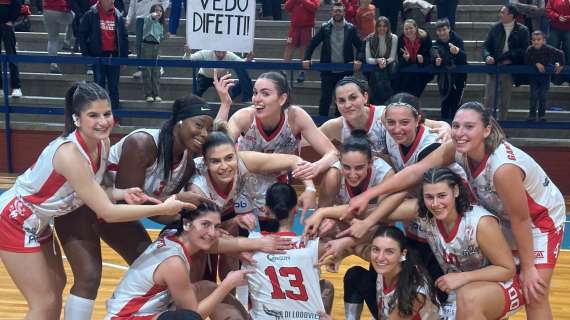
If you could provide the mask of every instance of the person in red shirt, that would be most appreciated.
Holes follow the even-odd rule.
[[[376,8],[372,3],[371,5],[371,0],[361,0],[360,5],[356,11],[355,24],[359,33],[360,37],[364,40],[371,34],[375,32],[376,18]]]
[[[355,24],[355,19],[357,10],[359,5],[359,1],[357,0],[339,0],[344,4],[345,8],[345,19],[349,22],[353,24]]]
[[[565,61],[570,61],[570,1],[566,0],[548,0],[545,11],[550,23],[550,31],[548,39],[548,44],[556,48],[564,51],[565,55]],[[566,81],[570,84],[570,76],[553,77],[553,82],[559,85]]]
[[[284,62],[290,62],[293,54],[296,48],[299,48],[302,56],[313,35],[313,29],[315,25],[315,14],[320,4],[320,0],[286,0],[284,8],[285,10],[291,13],[291,21],[289,27],[287,42],[284,54]],[[298,74],[297,82],[303,82],[305,78],[303,70]]]

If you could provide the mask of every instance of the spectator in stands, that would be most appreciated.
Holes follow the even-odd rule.
[[[44,0],[44,12],[43,17],[44,25],[48,35],[47,51],[49,56],[56,56],[61,47],[60,38],[59,34],[63,31],[67,33],[64,42],[64,46],[71,47],[71,33],[67,31],[70,28],[73,21],[73,14],[71,10],[69,1],[65,0]],[[50,73],[60,74],[61,71],[56,63],[50,63]]]
[[[547,67],[554,67],[554,74],[560,73],[565,63],[564,54],[563,52],[549,45],[545,44],[545,34],[539,30],[532,33],[532,45],[526,50],[525,59],[525,64],[535,67],[542,75],[533,75],[529,77],[530,83],[530,104],[528,121],[533,122],[537,120],[537,105],[538,107],[538,119],[542,122],[546,122],[545,114],[547,98],[550,82],[550,75],[545,73]]]
[[[187,48],[183,58],[186,59],[204,61],[237,61],[241,62],[246,61],[252,61],[254,56],[253,52],[249,53],[244,60],[233,52],[227,51],[201,50],[191,54],[191,49]],[[230,89],[230,96],[232,99],[242,94],[242,102],[250,102],[253,95],[253,84],[247,70],[240,68],[235,68],[233,69],[239,81]],[[196,90],[194,94],[201,97],[213,84],[214,76],[214,70],[216,70],[219,77],[232,72],[230,69],[218,68],[200,68],[198,72]]]
[[[267,18],[268,17],[272,17],[274,21],[275,20],[282,20],[282,12],[281,7],[282,1],[280,0],[262,0],[262,11],[263,17]]]
[[[524,64],[524,54],[529,44],[529,33],[527,28],[523,25],[515,21],[518,12],[514,5],[510,4],[502,7],[499,14],[501,20],[492,26],[483,45],[482,52],[482,57],[487,65],[520,65]],[[504,73],[499,76],[500,89],[499,96],[501,106],[500,115],[500,120],[506,120],[510,106],[513,78],[510,74]],[[495,74],[489,74],[486,81],[484,102],[487,109],[491,109],[496,106],[496,78]]]
[[[368,37],[366,41],[365,51],[366,63],[376,65],[379,67],[367,74],[369,86],[369,100],[372,105],[382,105],[387,99],[393,95],[392,80],[396,73],[397,63],[397,57],[398,37],[390,31],[390,23],[387,17],[382,16],[377,19],[375,33]]]
[[[34,5],[36,9],[35,14],[40,15],[44,14],[43,13],[43,0],[31,0],[30,3],[30,4],[34,4]]]
[[[323,24],[317,33],[311,40],[304,55],[303,64],[303,68],[309,69],[312,55],[317,46],[322,43],[320,63],[354,63],[354,72],[359,72],[361,64],[361,56],[362,42],[359,37],[356,28],[344,19],[345,9],[343,2],[336,2],[332,5],[331,12],[332,18],[327,22]],[[321,71],[321,94],[319,106],[319,115],[324,116],[328,116],[333,94],[334,88],[337,82],[345,76],[352,75],[353,71]],[[339,115],[338,109],[335,114]]]
[[[430,64],[430,50],[432,46],[432,42],[430,36],[425,30],[418,28],[416,22],[412,19],[408,19],[404,22],[403,33],[399,36],[398,43],[398,63],[400,68],[406,67],[414,65],[422,66]],[[406,92],[411,94],[419,98],[423,92],[428,82],[433,78],[432,74],[426,73],[417,73],[401,72],[399,75],[399,91]]]
[[[355,19],[357,10],[359,6],[359,0],[339,0],[344,4],[345,8],[345,20],[354,25],[355,23]]]
[[[449,19],[449,24],[451,29],[455,29],[456,16],[456,12],[458,3],[458,0],[436,0],[437,12],[437,17],[439,21],[445,18]]]
[[[370,35],[375,32],[376,20],[376,10],[375,5],[371,4],[371,0],[361,0],[358,8],[356,14],[355,21],[355,25],[357,29],[362,40],[364,40]]]
[[[541,30],[541,24],[542,20],[545,16],[545,0],[510,0],[509,2],[515,6],[519,12],[519,16],[517,18],[517,22],[523,24],[532,31]]]
[[[143,28],[145,17],[149,15],[150,9],[156,4],[160,4],[166,11],[170,5],[170,0],[132,0],[130,3],[128,13],[126,17],[126,26],[128,30],[134,21],[135,23],[135,32],[136,40],[135,42],[137,58],[141,58],[142,51],[143,33]],[[141,78],[142,74],[142,68],[139,67],[139,70],[134,73],[133,76],[135,78]]]
[[[403,0],[373,0],[372,4],[373,3],[379,12],[378,11],[377,16],[384,16],[388,18],[391,24],[391,29],[394,34],[398,34],[398,17],[400,13],[403,13]]]
[[[73,49],[74,52],[78,52],[80,51],[79,47],[80,43],[79,38],[79,27],[81,19],[85,13],[89,10],[90,7],[96,3],[96,0],[70,0],[69,2],[71,11],[74,13],[74,16],[72,24],[73,35],[75,39],[75,43]],[[87,69],[92,72],[91,68]]]
[[[14,30],[14,23],[20,14],[21,0],[4,0],[0,2],[0,35],[4,48],[6,54],[11,55],[16,55],[16,38]],[[14,98],[18,98],[22,96],[22,93],[20,84],[19,71],[17,65],[11,62],[9,63],[10,79],[10,83],[12,90],[11,96]],[[0,85],[2,82],[2,77],[0,77]]]
[[[84,15],[81,21],[79,31],[79,36],[81,51],[84,56],[99,57],[128,57],[128,36],[125,24],[125,20],[119,10],[115,8],[113,0],[99,0],[96,4],[91,7]],[[111,101],[112,109],[120,109],[119,94],[120,65],[93,65],[95,82],[108,90]]]
[[[437,67],[448,68],[447,72],[438,73],[438,84],[441,101],[441,119],[450,123],[454,117],[456,112],[460,105],[467,78],[467,74],[463,73],[451,73],[451,68],[458,65],[467,65],[467,58],[464,46],[464,42],[458,34],[451,29],[450,21],[446,18],[436,22],[436,34],[437,38],[433,47],[434,51],[431,56],[434,64]]]
[[[186,0],[171,0],[171,2],[168,29],[168,33],[172,35],[176,35],[178,30],[179,22],[181,14],[185,13],[186,11],[182,11],[182,6],[184,3],[184,10],[186,7]],[[135,0],[130,0],[133,1]]]
[[[164,32],[165,20],[164,13],[165,9],[158,3],[151,6],[150,12],[144,19],[142,35],[141,58],[148,59],[159,59],[159,54],[160,44],[164,38]],[[143,69],[143,84],[146,102],[162,102],[162,99],[159,94],[160,84],[160,67],[156,66],[148,66]]]
[[[550,33],[548,39],[548,44],[556,48],[563,50],[565,54],[565,60],[570,62],[570,1],[566,0],[548,0],[546,7],[546,15],[550,22]],[[570,76],[563,76],[561,77],[553,77],[555,78],[553,82],[556,84],[561,84],[566,80],[570,85]]]
[[[315,25],[315,16],[320,4],[320,0],[286,0],[284,9],[291,14],[286,48],[284,54],[284,62],[290,62],[295,48],[299,48],[302,57],[312,36],[312,31]],[[301,71],[297,78],[297,82],[302,82],[306,79],[303,71]]]

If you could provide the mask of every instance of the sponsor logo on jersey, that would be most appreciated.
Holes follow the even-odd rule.
[[[464,251],[463,249],[462,256],[471,256],[479,254],[480,250],[479,248],[473,245],[469,245]]]
[[[537,259],[543,259],[544,257],[544,251],[540,250],[535,250],[534,252],[536,260]]]
[[[264,304],[263,307],[263,312],[268,315],[273,317],[277,320],[286,319],[318,319],[321,317],[317,313],[302,311],[279,310],[274,310],[270,308]]]
[[[290,259],[291,258],[287,255],[283,254],[268,254],[266,257],[268,261],[272,262],[283,261],[289,261]]]
[[[550,181],[548,177],[545,177],[544,180],[543,185],[544,187],[548,187],[550,183]]]

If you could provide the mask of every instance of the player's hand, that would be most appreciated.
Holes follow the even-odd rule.
[[[344,257],[346,257],[349,253],[346,243],[345,239],[338,239],[329,241],[325,244],[324,251],[319,260],[317,265],[323,265],[327,266],[327,271],[332,272],[338,271],[338,266]],[[336,271],[329,271],[334,270]]]
[[[212,200],[197,193],[190,191],[185,191],[177,194],[176,197],[178,200],[194,204],[196,206],[197,206],[203,203],[215,204],[216,203]]]
[[[351,226],[338,234],[335,238],[340,238],[344,237],[349,236],[359,239],[363,237],[363,236],[367,234],[371,227],[366,219],[363,220],[354,218],[350,222]]]
[[[527,303],[535,303],[541,301],[544,297],[548,286],[540,276],[535,266],[527,269],[522,269],[519,276],[523,293]]]
[[[430,128],[429,131],[431,133],[435,133],[439,136],[438,137],[437,141],[442,143],[451,140],[451,127],[449,124],[445,123],[445,124],[439,127],[435,128]]]
[[[257,262],[257,261],[253,259],[253,253],[251,252],[240,252],[238,256],[239,260],[245,264],[251,265],[255,265]]]
[[[337,224],[338,226],[338,221],[334,219],[329,218],[325,218],[327,219],[324,219],[319,227],[318,233],[320,237],[325,237],[329,236],[329,234],[336,230],[338,231]]]
[[[298,206],[302,209],[301,213],[300,222],[303,224],[305,217],[306,212],[310,209],[315,209],[317,206],[316,196],[316,192],[311,190],[306,190],[299,196],[298,201]]]
[[[218,69],[214,68],[213,80],[213,84],[217,92],[220,99],[220,102],[222,105],[231,106],[232,102],[232,97],[231,99],[230,92],[231,88],[235,85],[235,79],[231,79],[231,73],[228,73],[219,77],[218,76]]]
[[[467,283],[466,277],[461,273],[448,273],[443,276],[439,277],[435,282],[436,287],[448,294],[452,291],[457,289],[461,287]]]
[[[317,236],[318,234],[319,227],[322,221],[322,217],[320,213],[320,209],[316,211],[310,216],[303,221],[304,225],[304,229],[303,236],[309,238],[313,238]]]
[[[256,223],[256,219],[253,213],[249,213],[241,214],[237,214],[235,218],[234,218],[237,225],[243,229],[245,229],[249,231],[252,231],[255,227]]]
[[[244,269],[242,270],[238,270],[232,271],[227,274],[225,278],[222,282],[221,285],[230,287],[232,289],[238,286],[246,285],[248,283],[247,278],[248,275],[256,272],[253,270],[248,270]]]
[[[159,204],[163,202],[153,197],[146,195],[141,189],[137,187],[134,187],[132,188],[123,189],[123,200],[129,204],[143,204],[149,202],[156,204]]]
[[[303,160],[298,163],[296,167],[292,172],[293,177],[298,179],[305,180],[313,179],[314,177],[318,175],[319,171],[318,167],[315,163]]]
[[[347,212],[347,214],[352,214],[357,216],[366,210],[370,201],[370,199],[367,193],[368,192],[364,192],[359,195],[355,197],[354,197],[350,200],[349,205]]]
[[[176,195],[172,195],[163,202],[163,203],[157,206],[161,206],[164,211],[160,214],[163,215],[175,215],[179,213],[182,209],[186,209],[193,210],[197,208],[194,204],[181,201],[176,199]]]
[[[285,253],[286,250],[291,249],[292,245],[292,241],[287,238],[274,235],[268,235],[270,236],[265,236],[259,239],[258,238],[259,244],[258,251],[276,254]]]

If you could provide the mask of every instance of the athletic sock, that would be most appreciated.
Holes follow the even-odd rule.
[[[363,304],[359,303],[349,303],[345,302],[344,304],[345,312],[345,319],[348,320],[358,320],[360,319],[363,307]]]
[[[91,319],[95,302],[96,301],[69,294],[64,310],[64,320],[82,320]]]

